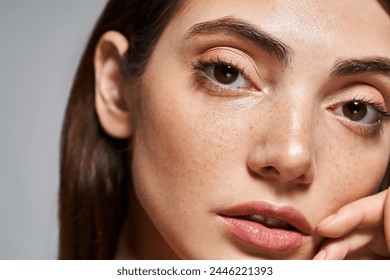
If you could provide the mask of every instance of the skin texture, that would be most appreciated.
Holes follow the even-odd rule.
[[[371,100],[390,111],[390,79],[388,73],[373,72],[344,75],[331,75],[339,60],[360,59],[371,57],[390,58],[390,17],[376,1],[270,1],[248,0],[239,6],[235,1],[212,1],[198,0],[187,2],[169,24],[157,44],[140,82],[124,82],[119,66],[127,45],[123,36],[115,32],[104,35],[97,48],[95,59],[97,112],[104,129],[111,137],[132,139],[132,155],[133,193],[130,198],[131,203],[130,216],[124,227],[118,249],[118,258],[247,259],[311,259],[320,251],[317,259],[359,257],[363,247],[366,252],[381,247],[374,251],[385,257],[389,255],[385,235],[389,236],[388,198],[386,191],[366,200],[358,200],[376,192],[386,170],[390,153],[390,123],[384,120],[377,129],[370,129],[360,121],[352,121],[343,114],[342,105],[355,99]],[[227,232],[221,213],[234,206],[253,201],[267,202],[278,207],[286,206],[293,207],[304,215],[310,226],[310,234],[298,248],[282,251],[262,250],[241,242]],[[192,32],[195,24],[221,20],[250,24],[282,42],[290,52],[288,59],[282,60],[244,37],[225,31]],[[219,85],[209,79],[214,75],[211,66],[199,66],[199,60],[206,62],[222,60],[244,70],[246,77],[238,87]],[[344,210],[330,223],[316,227],[322,220],[343,206]],[[379,236],[378,244],[370,245]]]

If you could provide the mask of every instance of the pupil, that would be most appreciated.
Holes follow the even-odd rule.
[[[346,117],[353,121],[359,121],[363,119],[367,114],[367,106],[356,101],[348,103],[346,103],[343,107],[343,112]]]
[[[223,84],[230,84],[234,82],[237,78],[239,74],[238,70],[237,70],[230,66],[226,65],[216,65],[214,71],[215,79],[216,77],[217,81]]]

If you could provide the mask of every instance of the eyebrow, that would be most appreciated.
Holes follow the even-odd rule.
[[[194,25],[184,34],[184,39],[189,39],[190,37],[219,32],[225,32],[234,34],[252,42],[253,43],[263,49],[269,54],[287,66],[291,63],[294,53],[293,49],[288,46],[280,40],[276,38],[260,28],[252,24],[233,17],[225,17],[216,20],[203,22]],[[330,73],[331,76],[343,76],[356,75],[364,73],[381,73],[386,75],[390,75],[390,59],[386,57],[368,57],[360,59],[349,59],[339,60],[333,67]]]
[[[336,63],[333,68],[331,72],[331,76],[343,76],[356,75],[366,73],[379,73],[387,75],[390,75],[390,59],[385,57],[366,57],[368,58],[356,59],[351,59],[341,60]]]
[[[195,36],[217,32],[226,32],[234,34],[250,41],[266,51],[269,54],[287,66],[291,62],[293,54],[293,50],[282,42],[266,32],[251,24],[235,18],[229,17],[224,17],[216,20],[199,23],[192,26],[184,36],[185,39]]]

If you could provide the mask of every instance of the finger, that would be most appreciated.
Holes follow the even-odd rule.
[[[316,261],[321,259],[325,260],[340,260],[344,259],[348,256],[355,255],[359,251],[363,252],[365,248],[369,248],[377,258],[389,257],[389,252],[386,247],[384,243],[384,234],[382,228],[374,228],[361,230],[357,230],[353,232],[342,238],[334,239],[327,240],[321,247],[320,251],[314,258]]]
[[[388,190],[387,192],[384,208],[384,231],[387,247],[387,248],[390,253],[390,193]]]
[[[375,227],[383,225],[384,213],[384,206],[387,193],[387,190],[377,194],[357,200],[346,205],[341,208],[333,215],[326,218],[319,223],[316,228],[316,232],[323,236],[327,237],[336,238],[345,235],[355,229]],[[390,227],[390,225],[386,226]]]

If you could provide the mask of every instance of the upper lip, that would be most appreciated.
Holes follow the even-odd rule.
[[[220,216],[235,218],[252,215],[258,215],[279,220],[286,222],[295,228],[304,235],[308,235],[312,232],[311,227],[309,223],[303,214],[294,208],[290,206],[282,206],[280,207],[265,201],[255,201],[257,202],[252,202],[241,204],[220,212]]]

